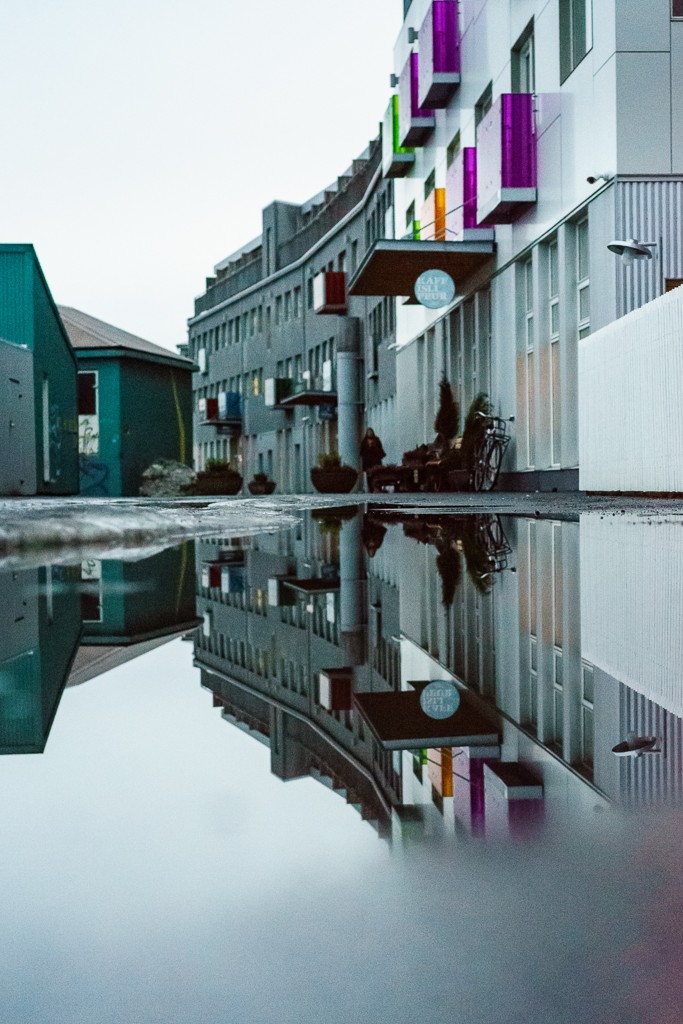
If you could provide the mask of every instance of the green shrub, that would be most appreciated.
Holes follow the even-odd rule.
[[[214,458],[210,458],[206,460],[205,471],[211,473],[215,473],[238,472],[232,468],[229,460]]]
[[[318,460],[320,468],[327,469],[339,468],[341,465],[341,460],[338,451],[332,451],[327,453],[321,453]]]

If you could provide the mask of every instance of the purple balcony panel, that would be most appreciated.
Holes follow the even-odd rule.
[[[419,32],[419,79],[418,100],[421,107],[442,108],[447,106],[460,81],[460,43],[458,29],[458,9],[457,0],[433,0]]]
[[[446,180],[446,204],[447,208],[446,237],[447,241],[486,241],[494,239],[493,229],[477,222],[477,152],[475,147],[466,147],[458,154],[448,169]]]
[[[477,219],[480,224],[490,225],[512,223],[536,202],[537,192],[536,138],[534,125],[533,98],[531,94],[502,94],[478,126],[477,133]]]
[[[420,146],[431,133],[435,124],[433,109],[420,108],[418,101],[419,73],[418,53],[412,52],[399,78],[399,144],[403,147]]]

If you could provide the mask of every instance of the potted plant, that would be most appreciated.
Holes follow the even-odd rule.
[[[319,458],[319,465],[311,468],[311,480],[318,493],[349,493],[356,484],[358,479],[358,471],[353,467],[342,464],[339,454],[333,450],[333,452],[321,454]]]
[[[265,473],[259,472],[254,474],[253,478],[247,485],[249,490],[252,495],[269,495],[273,493],[276,487],[276,482],[269,479]]]
[[[197,472],[196,493],[202,495],[235,495],[242,489],[243,478],[237,470],[233,468],[228,460],[218,459],[207,459],[204,471]]]

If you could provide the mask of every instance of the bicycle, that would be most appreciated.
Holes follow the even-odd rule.
[[[494,487],[498,477],[503,457],[511,439],[507,432],[507,425],[505,420],[500,417],[492,416],[477,412],[483,421],[481,435],[473,454],[471,476],[471,486],[474,491],[490,491]]]

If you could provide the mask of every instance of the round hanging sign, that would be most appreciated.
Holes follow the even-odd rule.
[[[420,695],[420,705],[425,714],[432,719],[445,719],[450,717],[458,710],[460,703],[460,694],[457,688],[450,680],[436,680],[429,683],[422,691]]]
[[[437,269],[424,271],[417,279],[414,288],[415,297],[420,304],[431,309],[437,309],[449,305],[455,297],[455,286],[453,280],[446,272]]]

